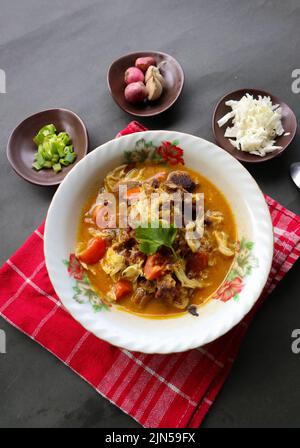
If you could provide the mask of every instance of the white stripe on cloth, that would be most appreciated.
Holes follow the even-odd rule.
[[[4,303],[0,309],[0,313],[4,313],[3,312],[13,301],[17,299],[27,284],[30,284],[32,278],[34,278],[37,273],[41,270],[45,263],[43,260],[36,268],[33,272],[30,277],[27,278],[8,258],[7,263],[7,264],[25,280],[13,296],[12,296]]]
[[[176,406],[176,397],[171,390],[167,390],[162,393],[157,400],[146,418],[144,422],[144,427],[160,427],[161,424],[168,410],[172,409],[172,405],[175,401]],[[183,410],[181,417],[176,425],[177,428],[189,410],[190,411],[194,412],[194,406],[190,403],[181,408],[182,412]]]
[[[75,345],[69,356],[66,358],[65,363],[65,364],[69,365],[72,359],[78,351],[87,338],[90,334],[89,330],[88,332],[87,330],[80,338],[78,342]]]
[[[174,392],[181,396],[181,397],[185,399],[193,406],[197,406],[197,403],[191,400],[190,401],[190,397],[181,391],[176,386],[171,383],[170,383],[164,378],[160,375],[158,374],[152,369],[146,365],[139,359],[135,357],[132,353],[125,349],[122,349],[123,353],[124,353],[137,364],[142,367],[149,373],[156,378],[162,383],[163,383]]]
[[[97,389],[101,389],[101,393],[108,394],[112,387],[116,384],[118,380],[120,375],[120,371],[124,371],[131,360],[121,352],[123,351],[119,351],[119,355],[118,356],[114,361],[111,366],[101,380],[97,386]]]
[[[134,406],[136,405],[136,401],[132,402],[129,397],[134,394],[138,395],[137,397],[138,399],[140,394],[139,391],[141,390],[145,391],[150,383],[153,379],[153,375],[150,374],[146,375],[141,375],[139,379],[133,387],[130,394],[126,397],[122,405],[129,413],[133,411]],[[146,394],[144,394],[143,399],[138,408],[135,416],[139,419],[143,416],[144,412],[148,406],[151,401],[157,390],[163,384],[159,381],[155,381],[155,383],[150,387]],[[164,365],[161,371],[161,377],[166,377],[173,368],[177,362],[180,355],[176,354],[173,354],[172,358],[167,360],[169,361]],[[162,364],[165,358],[156,357],[152,357],[147,367],[154,371],[162,367]]]
[[[137,372],[139,368],[139,367],[136,363],[132,363],[130,368],[127,372],[126,375],[118,385],[113,395],[112,394],[112,399],[116,402],[117,402],[121,395],[129,384],[130,384],[134,376]]]
[[[198,359],[195,355],[195,350],[190,350],[184,360],[184,369],[181,369],[183,362],[176,371],[176,381],[177,387],[180,391],[180,387],[184,385],[185,382],[191,373],[198,363]],[[143,416],[145,411],[161,385],[159,382],[155,382],[144,398],[137,411],[135,416],[139,421]],[[171,360],[168,359],[168,363],[161,372],[161,376],[167,376],[171,370],[178,361],[182,354],[174,353]],[[173,395],[168,395],[169,399],[169,405],[173,401],[175,397],[173,388],[172,390]],[[153,357],[152,360],[154,364],[153,368],[158,368],[157,361],[156,363],[157,358]],[[189,398],[188,404],[195,407],[195,403],[190,396]],[[132,412],[133,406],[129,407],[129,403],[127,409],[124,402],[125,409],[130,413]],[[159,397],[153,408],[156,408],[157,404],[162,399]],[[164,416],[165,415],[160,415],[160,421]],[[157,419],[159,417],[157,412],[156,417]],[[151,377],[147,383],[147,384],[151,381]],[[148,421],[149,415],[147,419]],[[145,424],[146,427],[146,421]]]
[[[38,229],[37,228],[34,232],[35,234],[39,236],[42,240],[44,239],[43,235],[40,233]]]
[[[60,302],[57,302],[53,307],[51,311],[42,319],[32,334],[32,337],[35,338],[42,328],[46,323],[56,312],[60,306]]]
[[[25,283],[30,285],[31,286],[38,292],[56,304],[58,301],[54,297],[47,293],[43,290],[35,283],[32,281],[35,276],[45,264],[45,261],[43,260],[30,277],[26,277],[26,275],[15,265],[10,261],[12,260],[7,260],[7,264],[17,273],[25,280]],[[0,312],[2,311],[1,309]]]
[[[202,400],[210,406],[213,404],[213,403],[214,402],[209,399],[205,397],[205,398]]]
[[[172,407],[172,403],[175,401],[175,397],[168,394],[162,394],[158,399],[153,407],[144,423],[145,427],[160,426],[164,419],[166,410]],[[182,414],[175,427],[181,427],[181,423],[185,418],[189,411],[191,411],[190,406],[185,406]],[[192,360],[188,359],[193,356],[194,350],[191,350],[185,360],[185,365],[190,365]],[[189,372],[185,372],[184,379],[186,380],[192,371],[187,371]],[[189,402],[190,405],[194,403]]]
[[[209,352],[202,347],[198,347],[195,349],[207,357],[211,360],[218,366],[221,368],[225,367],[224,366],[224,363],[220,361],[219,361]]]

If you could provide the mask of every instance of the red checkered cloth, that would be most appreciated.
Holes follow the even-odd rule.
[[[44,223],[37,229],[24,244],[4,265],[0,271],[0,313],[4,319],[36,341],[56,356],[89,383],[102,395],[146,427],[154,428],[169,427],[173,428],[198,427],[215,399],[228,374],[250,322],[258,307],[292,266],[300,255],[300,218],[270,198],[266,197],[270,210],[274,227],[275,239],[275,251],[271,273],[260,300],[243,321],[221,338],[203,347],[179,354],[161,355],[149,355],[133,352],[115,347],[95,337],[74,320],[63,307],[53,288],[46,271],[43,248]],[[130,126],[131,132],[145,129],[134,121]],[[120,134],[127,133],[128,128]]]

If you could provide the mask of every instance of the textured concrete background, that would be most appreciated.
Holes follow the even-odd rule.
[[[213,108],[219,97],[231,90],[244,87],[256,87],[269,90],[284,100],[300,115],[300,96],[291,92],[291,71],[300,67],[299,54],[300,1],[276,1],[154,0],[115,0],[109,1],[73,0],[1,0],[0,31],[0,68],[5,70],[7,77],[7,94],[0,94],[0,259],[1,264],[14,251],[43,219],[55,190],[30,185],[14,174],[7,161],[5,151],[8,136],[17,123],[27,116],[44,108],[65,107],[76,111],[86,123],[90,136],[91,150],[111,138],[132,119],[119,109],[110,97],[106,84],[106,70],[111,61],[127,51],[160,49],[177,57],[185,69],[186,83],[182,96],[174,108],[160,117],[144,120],[144,124],[154,129],[172,129],[190,133],[212,140],[211,119]],[[299,262],[277,288],[257,315],[248,333],[230,376],[203,425],[209,427],[299,426],[300,379],[300,355],[291,354],[291,330],[300,327]],[[49,353],[0,319],[0,327],[7,333],[7,354],[0,357],[0,427],[137,427],[137,423],[112,405]],[[300,213],[299,192],[289,179],[289,164],[300,159],[299,132],[294,143],[281,158],[257,167],[247,167],[264,191],[294,211]]]

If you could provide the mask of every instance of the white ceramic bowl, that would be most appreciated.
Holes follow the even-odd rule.
[[[208,343],[221,336],[235,326],[252,307],[258,298],[266,282],[270,270],[273,252],[273,231],[269,212],[263,196],[255,181],[244,167],[229,154],[212,143],[194,136],[171,131],[148,131],[122,137],[108,142],[93,151],[77,164],[64,180],[56,192],[48,212],[45,231],[45,255],[47,267],[51,281],[64,306],[77,321],[98,337],[118,346],[131,350],[149,353],[167,353],[185,351]],[[96,305],[98,299],[88,294],[83,294],[86,286],[70,277],[63,261],[69,258],[69,254],[74,251],[75,240],[80,212],[91,191],[100,184],[108,171],[122,163],[124,152],[133,149],[140,138],[158,145],[163,141],[179,141],[178,145],[184,150],[185,165],[209,178],[223,193],[231,205],[237,225],[238,235],[241,245],[231,273],[212,299],[198,308],[199,317],[188,314],[173,319],[149,319],[130,314],[114,308],[107,311]]]

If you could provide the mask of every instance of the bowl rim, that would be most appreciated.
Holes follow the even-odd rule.
[[[215,104],[212,116],[212,129],[215,141],[218,146],[227,152],[235,158],[241,162],[246,163],[261,163],[266,162],[281,155],[290,145],[293,141],[295,137],[297,130],[298,125],[296,116],[294,112],[288,104],[280,99],[278,96],[271,93],[263,89],[259,88],[252,87],[250,88],[240,88],[229,92],[223,95]],[[222,146],[222,141],[217,137],[216,132],[216,128],[217,124],[216,115],[218,110],[220,106],[225,100],[228,96],[236,94],[243,94],[248,93],[255,95],[262,94],[268,96],[275,101],[278,105],[284,104],[289,110],[294,123],[293,130],[292,130],[289,143],[284,147],[276,152],[270,153],[266,156],[261,157],[253,155],[251,159],[245,160],[242,156],[245,152],[239,151],[235,152],[234,155]],[[241,152],[241,156],[237,154]],[[233,150],[235,149],[233,146]]]
[[[34,185],[38,185],[44,187],[50,187],[60,185],[68,173],[65,174],[63,178],[59,181],[55,181],[47,183],[42,183],[34,180],[29,176],[24,175],[15,165],[12,159],[12,151],[13,151],[11,142],[14,136],[18,130],[24,123],[44,114],[45,113],[57,111],[62,111],[74,116],[80,124],[83,131],[84,138],[85,142],[84,147],[82,151],[83,155],[82,159],[87,155],[88,151],[89,143],[89,139],[88,132],[86,126],[83,121],[78,114],[69,109],[65,108],[53,108],[49,109],[46,109],[27,116],[15,126],[15,127],[10,133],[6,147],[6,155],[9,162],[11,166],[15,173],[28,182]],[[76,160],[72,168],[80,162],[80,160],[77,162]]]
[[[127,113],[134,116],[139,117],[146,117],[144,118],[156,116],[163,113],[172,107],[178,99],[182,92],[184,86],[185,80],[185,76],[184,71],[182,66],[176,58],[169,54],[164,52],[158,51],[152,51],[149,50],[145,51],[140,51],[127,53],[119,57],[112,61],[108,68],[106,77],[107,81],[108,88],[111,96],[118,107]],[[109,79],[111,70],[114,65],[120,60],[124,59],[125,57],[129,57],[133,56],[140,57],[140,55],[148,56],[146,54],[155,54],[164,56],[172,59],[175,63],[179,70],[181,76],[180,79],[181,79],[180,86],[175,97],[169,105],[161,110],[154,112],[144,113],[146,112],[133,112],[122,106],[117,100],[113,93]]]
[[[151,140],[158,136],[158,139],[165,138],[164,134],[172,135],[172,138],[180,138],[186,137],[192,140],[200,140],[213,147],[218,151],[218,155],[232,164],[237,175],[238,173],[244,181],[244,185],[252,199],[247,199],[248,204],[251,203],[256,206],[263,217],[264,233],[262,230],[258,233],[259,239],[259,244],[263,243],[261,250],[265,250],[264,263],[263,269],[260,273],[260,278],[259,282],[254,284],[248,301],[240,302],[234,315],[226,316],[226,320],[223,319],[221,323],[216,322],[216,326],[199,339],[199,335],[191,335],[189,339],[183,341],[177,340],[168,345],[163,341],[152,343],[133,339],[132,336],[116,334],[116,333],[107,334],[107,328],[95,328],[94,321],[90,316],[90,311],[81,321],[76,314],[73,307],[70,311],[64,301],[69,301],[64,297],[61,301],[75,319],[89,331],[101,339],[103,339],[112,344],[126,349],[146,353],[160,353],[162,354],[180,352],[195,348],[211,342],[226,333],[241,321],[244,316],[250,311],[258,299],[266,283],[271,267],[273,257],[274,243],[273,227],[269,210],[264,197],[256,182],[246,168],[232,156],[221,148],[214,144],[198,137],[189,134],[173,131],[145,131],[120,137],[123,142],[130,142],[134,137],[138,139],[150,137]],[[75,176],[75,169],[66,176],[64,181],[55,194],[49,208],[46,220],[44,246],[46,266],[55,290],[58,284],[56,262],[52,263],[53,256],[51,256],[51,243],[50,238],[53,216],[52,212],[55,206],[56,198],[63,193],[64,187],[70,178]],[[121,139],[113,139],[100,146],[90,153],[88,157],[78,163],[78,166],[87,162],[87,158],[91,159],[96,158],[100,151],[104,154],[104,147],[107,149],[112,142],[116,142]],[[62,296],[57,289],[57,296]]]

